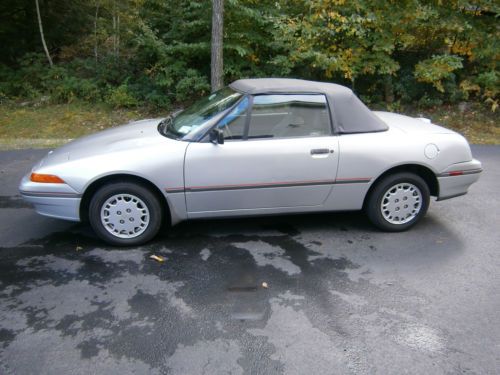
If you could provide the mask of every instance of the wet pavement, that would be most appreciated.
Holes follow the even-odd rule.
[[[88,226],[40,217],[17,196],[17,182],[46,151],[22,151],[0,152],[0,374],[225,374],[403,374],[496,374],[500,367],[500,220],[499,216],[500,146],[473,146],[473,154],[482,161],[486,171],[467,196],[433,203],[424,221],[408,233],[390,234],[375,231],[361,213],[285,216],[265,218],[200,221],[181,224],[146,246],[130,249],[110,249],[97,240]],[[154,253],[167,259],[162,264],[148,258]]]

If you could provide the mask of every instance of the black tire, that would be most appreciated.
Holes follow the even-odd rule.
[[[109,244],[117,246],[135,246],[143,244],[149,241],[155,237],[162,225],[163,217],[163,212],[161,204],[157,196],[146,187],[137,183],[124,181],[107,184],[98,189],[94,194],[91,199],[89,207],[89,220],[92,227],[98,237]],[[112,233],[106,228],[101,219],[101,209],[108,199],[119,194],[127,194],[139,198],[146,206],[149,213],[149,221],[140,234],[132,238],[122,238]]]
[[[368,197],[365,208],[366,213],[370,220],[375,226],[384,231],[395,232],[405,231],[416,224],[426,213],[428,209],[430,200],[430,193],[428,185],[422,178],[415,174],[406,172],[390,174],[378,181]],[[381,207],[384,197],[389,190],[396,185],[405,183],[411,184],[419,190],[422,197],[421,205],[417,214],[409,221],[402,223],[394,223],[385,218]]]

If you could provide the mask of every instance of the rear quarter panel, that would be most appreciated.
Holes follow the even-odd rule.
[[[352,210],[361,209],[367,192],[372,184],[385,172],[392,168],[408,164],[413,164],[425,166],[437,174],[444,170],[451,164],[472,160],[472,156],[467,141],[457,133],[439,134],[440,133],[429,134],[423,133],[409,134],[395,127],[385,132],[356,134],[347,134],[339,136],[339,163],[337,175],[337,180],[344,180],[364,178],[370,178],[368,183],[339,184],[335,185],[331,195],[327,202],[328,208],[334,210]],[[429,144],[435,144],[439,151],[436,157],[432,159],[425,156],[424,149]]]

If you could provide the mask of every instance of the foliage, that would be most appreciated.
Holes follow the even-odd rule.
[[[432,2],[420,0],[317,0],[225,0],[224,73],[226,82],[243,77],[283,76],[338,82],[349,85],[369,103],[386,103],[389,108],[398,108],[407,103],[418,103],[429,106],[466,100],[482,100],[494,110],[498,105],[499,74],[497,65],[499,58],[498,2],[491,0],[455,0]],[[0,5],[0,41],[4,52],[0,57],[0,100],[30,100],[47,96],[53,103],[69,103],[79,100],[94,103],[103,101],[114,107],[145,106],[168,109],[176,102],[189,101],[209,91],[210,56],[211,0],[99,0],[87,1],[42,0],[40,4],[46,40],[56,66],[50,69],[42,52],[33,0],[3,0]]]
[[[115,108],[124,107],[124,108],[133,107],[137,106],[138,102],[134,96],[130,92],[126,83],[125,83],[115,88],[110,89],[109,94],[106,101]]]
[[[453,77],[453,72],[463,67],[462,58],[452,55],[435,55],[428,59],[422,60],[415,65],[415,76],[418,81],[429,83],[433,85],[438,91],[443,92],[445,91],[442,81],[445,79]]]
[[[209,93],[210,87],[206,78],[193,69],[188,69],[186,72],[186,76],[179,81],[176,85],[176,99],[179,101],[185,101],[189,99],[193,92],[202,94]]]

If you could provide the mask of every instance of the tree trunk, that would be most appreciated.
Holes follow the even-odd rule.
[[[223,5],[224,7],[223,0],[212,0],[212,29],[211,52],[211,86],[212,92],[217,90],[223,87]]]
[[[113,29],[113,39],[112,37],[113,43],[113,54],[116,59],[116,56],[116,15],[116,1],[113,1],[113,11],[112,15]]]
[[[98,16],[99,8],[100,4],[99,1],[96,1],[96,8],[94,22],[94,32],[95,42],[94,47],[95,63],[97,69],[98,59],[98,39],[97,30]]]
[[[120,50],[120,15],[117,11],[117,20],[116,39],[116,57],[119,58]]]
[[[42,23],[39,6],[39,1],[35,0],[37,15],[38,22],[41,39],[45,53],[47,57],[50,67],[52,67],[53,63],[49,52],[45,41]]]
[[[384,78],[384,91],[385,101],[388,105],[394,102],[394,89],[391,75],[386,75]]]

